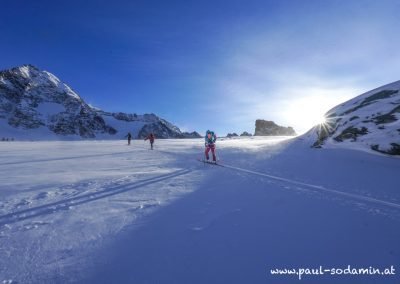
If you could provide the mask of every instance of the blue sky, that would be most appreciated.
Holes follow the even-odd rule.
[[[381,0],[327,1],[292,0],[230,1],[121,1],[27,1],[1,1],[0,20],[0,70],[28,63],[53,73],[68,84],[89,103],[106,110],[142,113],[153,112],[186,130],[204,131],[212,128],[218,133],[254,131],[254,121],[258,118],[273,120],[282,125],[291,125],[299,132],[305,132],[330,108],[365,91],[400,79],[400,39],[399,35],[400,19],[400,1]]]

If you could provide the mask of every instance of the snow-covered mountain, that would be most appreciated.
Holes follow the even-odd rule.
[[[97,138],[102,139],[120,139],[130,132],[136,137],[141,138],[153,131],[158,138],[176,138],[197,137],[198,133],[182,133],[178,127],[154,114],[147,114],[143,115],[107,112],[90,106],[75,92],[71,88],[49,72],[40,70],[33,65],[25,65],[20,67],[13,68],[8,70],[0,71],[0,136],[13,138],[21,140],[30,139],[36,140]]]
[[[350,148],[369,149],[380,152],[393,155],[400,155],[400,92],[400,81],[392,83],[367,92],[333,108],[325,114],[326,123],[316,126],[304,135],[311,142],[314,147],[329,147],[329,146]]]

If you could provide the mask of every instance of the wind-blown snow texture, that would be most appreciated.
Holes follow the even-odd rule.
[[[30,64],[8,70],[0,71],[0,138],[13,138],[19,140],[64,140],[97,139],[121,139],[130,131],[134,137],[142,138],[153,132],[159,138],[196,138],[200,137],[198,133],[189,133],[181,132],[179,128],[167,121],[153,114],[146,114],[142,115],[121,113],[114,113],[106,112],[88,105],[82,98],[67,85],[59,80],[56,76],[46,71],[42,71]]]
[[[327,121],[325,125],[316,126],[307,134],[310,144],[319,147],[336,147],[353,148],[363,150],[371,150],[394,155],[400,155],[400,81],[398,81],[370,91],[354,98],[328,111],[326,115]]]
[[[299,283],[297,276],[273,276],[268,272],[274,268],[313,268],[322,265],[328,267],[384,267],[393,265],[399,270],[400,256],[400,192],[398,188],[399,158],[337,148],[318,150],[308,147],[308,140],[280,138],[253,138],[218,140],[218,153],[222,167],[198,163],[197,158],[202,158],[203,144],[202,139],[184,140],[157,140],[154,151],[148,150],[149,144],[135,140],[129,148],[123,141],[29,142],[3,142],[0,149],[0,281],[22,283]],[[304,276],[302,282],[309,283],[400,283],[398,273],[393,276]]]

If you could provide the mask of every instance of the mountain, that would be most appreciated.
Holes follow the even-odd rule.
[[[228,138],[238,137],[239,135],[236,133],[229,133],[225,136]]]
[[[239,135],[242,136],[243,138],[243,136],[247,137],[251,137],[252,135],[253,134],[246,132],[248,131],[245,131],[241,134]]]
[[[183,132],[184,139],[185,138],[202,138],[204,137],[197,132],[195,131],[192,132]]]
[[[297,134],[296,133],[292,127],[285,127],[277,125],[275,122],[271,121],[264,120],[258,119],[255,124],[255,136],[294,136]]]
[[[326,123],[314,127],[304,136],[311,141],[313,147],[324,147],[335,146],[351,148],[366,149],[394,155],[400,155],[400,85],[400,81],[392,83],[367,92],[333,108],[325,114]]]
[[[137,115],[139,114],[116,113],[104,111],[89,105],[75,92],[66,84],[62,82],[55,76],[47,71],[43,71],[31,65],[25,65],[20,67],[13,68],[8,70],[0,71],[0,137],[10,137],[23,140],[72,139],[92,138],[105,139],[121,139],[130,131],[134,137],[143,138],[153,131],[158,138],[191,138],[197,134],[181,132],[179,128],[154,114]]]

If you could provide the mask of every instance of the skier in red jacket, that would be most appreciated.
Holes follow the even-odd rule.
[[[150,141],[151,150],[153,150],[153,146],[155,138],[155,135],[152,133],[151,133],[144,139],[145,141],[148,140]]]

